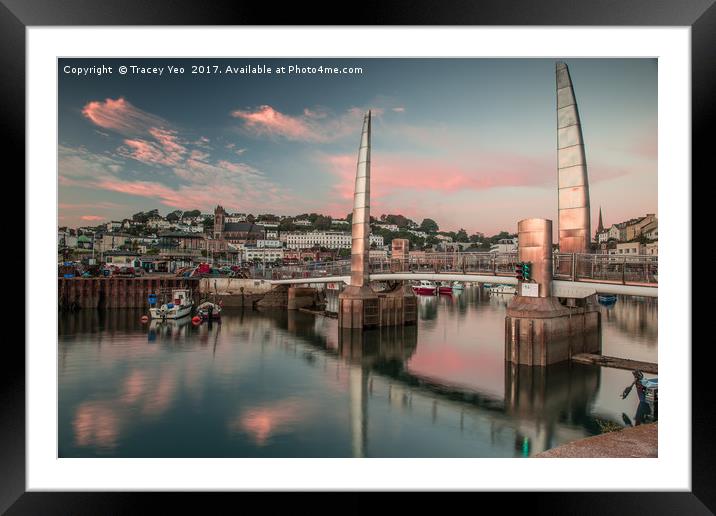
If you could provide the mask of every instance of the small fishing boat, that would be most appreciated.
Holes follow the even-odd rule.
[[[452,290],[453,292],[452,285],[448,284],[441,283],[438,287],[438,291],[440,295],[452,295]]]
[[[489,288],[489,292],[495,294],[505,294],[512,295],[517,293],[517,289],[513,286],[509,285],[497,285]]]
[[[418,295],[435,295],[437,290],[437,286],[434,282],[426,280],[421,280],[417,283],[412,286],[414,292]]]
[[[617,297],[616,295],[608,294],[598,294],[597,297],[599,303],[603,305],[608,306],[613,304],[617,301]]]
[[[457,291],[465,290],[464,289],[464,285],[461,283],[457,281],[454,281],[452,284],[452,290]]]
[[[161,305],[157,306],[157,295],[149,295],[150,311],[150,315],[152,319],[178,319],[190,315],[193,307],[193,301],[190,289],[174,289],[171,293],[172,302],[166,302]]]
[[[197,306],[197,315],[203,320],[216,320],[220,319],[220,314],[222,308],[220,304],[215,303],[208,301],[206,301]]]

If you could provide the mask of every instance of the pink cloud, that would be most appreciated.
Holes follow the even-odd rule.
[[[119,154],[150,165],[158,165],[175,166],[179,164],[182,160],[188,149],[179,143],[175,131],[154,128],[150,128],[149,133],[156,138],[156,143],[141,139],[125,139],[124,142],[128,148],[119,148]],[[204,158],[209,156],[205,153],[200,153]]]
[[[82,220],[87,221],[98,221],[103,220],[103,217],[92,215],[83,215],[79,218]]]
[[[231,113],[233,117],[241,119],[244,123],[244,128],[252,134],[273,137],[282,137],[289,140],[319,143],[334,141],[350,134],[354,134],[360,125],[364,112],[362,108],[353,108],[349,109],[339,116],[334,116],[322,109],[314,110],[306,108],[301,115],[295,116],[282,113],[267,104],[251,110],[236,110]],[[373,116],[379,116],[384,112],[381,108],[373,109]]]
[[[387,156],[373,156],[371,166],[371,195],[375,198],[387,196],[396,191],[413,190],[452,193],[464,190],[483,190],[500,187],[537,186],[546,184],[554,178],[555,172],[550,166],[549,159],[531,159],[513,155],[471,156],[456,157],[453,161],[436,158],[416,158],[397,155]],[[338,176],[339,182],[334,186],[339,196],[345,199],[352,199],[355,179],[356,155],[329,155],[322,158],[329,170]]]
[[[256,110],[252,111],[236,110],[232,112],[232,116],[243,120],[247,128],[258,134],[265,134],[273,136],[283,136],[290,140],[319,141],[323,138],[303,119],[299,117],[294,117],[280,113],[270,106],[266,105],[262,105]]]
[[[108,98],[103,101],[92,101],[87,103],[82,110],[82,114],[94,124],[103,128],[112,130],[125,135],[135,135],[144,133],[153,127],[160,127],[169,125],[163,119],[137,108],[121,96],[117,99]]]

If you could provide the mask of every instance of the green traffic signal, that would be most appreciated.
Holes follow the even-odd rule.
[[[529,262],[525,262],[523,263],[522,264],[522,275],[524,279],[524,280],[529,281],[531,278],[531,263]]]

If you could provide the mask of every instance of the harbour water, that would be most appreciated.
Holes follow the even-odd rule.
[[[504,362],[504,318],[509,295],[491,295],[475,286],[450,296],[420,297],[418,326],[391,328],[361,333],[338,331],[337,320],[296,311],[223,311],[221,324],[194,326],[190,321],[142,324],[142,311],[123,309],[60,314],[58,357],[59,387],[58,456],[67,457],[525,457],[579,438],[600,433],[606,426],[633,424],[638,404],[635,391],[624,401],[620,395],[633,378],[629,371],[568,363],[542,368],[517,367]],[[621,296],[613,306],[602,308],[602,350],[605,355],[657,362],[657,300]]]

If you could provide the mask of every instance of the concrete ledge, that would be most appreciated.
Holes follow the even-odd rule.
[[[658,423],[649,423],[583,439],[557,447],[535,455],[540,458],[658,458]]]

